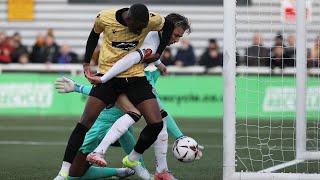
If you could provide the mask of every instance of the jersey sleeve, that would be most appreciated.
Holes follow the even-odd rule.
[[[144,41],[143,44],[140,49],[142,50],[145,49],[150,49],[152,50],[152,54],[156,54],[155,53],[160,43],[160,38],[157,31],[152,31],[150,32],[149,32]]]
[[[94,31],[97,33],[102,33],[104,31],[107,24],[105,19],[106,19],[107,14],[106,11],[100,11],[96,17],[95,19],[94,26]]]
[[[150,12],[149,15],[150,16],[149,19],[149,24],[148,24],[150,28],[151,31],[158,31],[162,30],[165,20],[166,19],[162,16],[161,16],[157,13]]]

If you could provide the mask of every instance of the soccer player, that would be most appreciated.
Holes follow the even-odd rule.
[[[82,154],[87,154],[92,151],[96,148],[98,144],[109,130],[111,126],[119,117],[123,115],[127,108],[122,105],[123,112],[119,109],[115,107],[108,109],[104,109],[100,114],[97,120],[93,126],[86,135],[84,142],[77,155]],[[116,176],[123,177],[126,175],[131,175],[132,171],[124,168],[99,168],[90,166],[83,158],[81,163],[78,161],[74,163],[83,164],[88,167],[88,171],[80,179],[89,179],[104,178],[112,176]],[[60,78],[56,80],[55,86],[59,93],[63,93],[76,92],[84,94],[89,96],[92,86],[85,86],[78,84],[67,78]],[[130,132],[130,130],[122,135],[119,139],[120,144],[124,149],[126,153],[130,153],[134,146],[135,142],[132,133],[132,128]],[[176,139],[180,138],[184,136],[180,130],[177,126],[173,118],[168,113],[168,119],[166,123],[169,133]],[[152,85],[155,89],[155,84],[157,80],[160,75],[160,71],[158,70],[152,72],[146,71],[145,72],[148,80]],[[61,169],[59,174],[54,180],[65,180],[69,170],[69,166],[68,166]],[[154,88],[154,91],[160,104],[161,104],[158,95]],[[197,159],[201,159],[200,158],[202,154],[200,150]],[[70,177],[67,179],[71,180],[80,178]],[[155,174],[155,180],[160,175]],[[143,163],[142,159],[139,161]],[[125,106],[129,106],[128,104]]]
[[[100,166],[106,166],[107,164],[103,157],[106,151],[110,144],[114,143],[117,139],[121,137],[122,133],[126,131],[135,121],[126,115],[116,121],[108,132],[100,145],[96,148],[94,152],[88,155],[87,160]],[[157,165],[156,171],[155,178],[159,176],[168,176],[168,168],[166,159],[168,138],[167,128],[163,127],[155,143],[155,153]],[[122,72],[134,64],[138,63],[140,61],[140,57],[138,52],[134,52],[127,55],[128,58],[125,57],[115,63],[113,67],[101,77],[88,77],[89,81],[93,84],[97,84],[103,82],[105,82]],[[185,31],[190,32],[190,25],[187,18],[183,16],[178,14],[172,13],[165,17],[170,20],[175,24],[175,28],[172,36],[168,44],[172,44],[179,41],[180,37],[182,37]],[[147,36],[141,49],[150,49],[153,51],[157,48],[160,42],[159,33],[157,32],[150,32]],[[166,124],[166,116],[167,112],[163,111],[162,112],[163,121],[165,127]],[[155,63],[159,67],[164,66],[160,60]],[[125,165],[126,163],[128,156],[123,161]],[[140,112],[135,112],[136,114],[140,114]],[[161,71],[164,73],[166,71]],[[149,72],[145,72],[146,74]]]
[[[142,131],[133,151],[129,155],[127,166],[134,169],[138,176],[144,179],[150,179],[149,173],[142,168],[139,159],[145,150],[153,144],[163,127],[162,117],[159,111],[159,106],[151,87],[143,73],[144,64],[136,64],[124,72],[107,82],[93,87],[90,93],[83,113],[79,121],[70,136],[65,152],[63,161],[72,163],[76,155],[84,140],[85,135],[94,123],[100,113],[104,108],[109,107],[115,103],[120,94],[124,93],[145,118],[147,125]],[[126,8],[114,10],[103,10],[96,17],[94,26],[88,38],[85,55],[85,61],[83,65],[85,74],[87,78],[92,76],[90,70],[89,63],[93,52],[98,42],[100,33],[104,33],[98,65],[99,72],[103,74],[107,72],[120,58],[140,48],[146,35],[151,31],[163,31],[160,44],[155,55],[148,58],[151,59],[154,57],[158,58],[168,43],[175,26],[169,21],[155,13],[150,13],[145,5],[141,4],[133,4],[130,8]],[[83,175],[83,171],[76,169],[75,170],[71,164],[70,175],[75,177]],[[126,112],[127,116],[138,121],[142,115],[131,112]]]
[[[175,28],[172,36],[169,43],[172,44],[178,41],[181,36],[183,35],[185,30],[190,31],[190,27],[187,19],[183,16],[176,14],[172,13],[165,18],[172,20],[171,21],[175,24]],[[157,161],[157,166],[156,171],[157,169],[156,177],[161,176],[163,171],[168,171],[166,160],[166,154],[167,146],[162,140],[165,139],[167,141],[166,132],[165,130],[163,137],[164,138],[159,142],[163,142],[163,143],[158,145],[159,148],[156,148],[156,155]],[[121,67],[131,63],[131,61],[139,61],[140,55],[136,52],[132,52],[124,57],[115,64],[104,76],[109,74],[109,72],[113,72],[114,68],[120,71]],[[141,50],[151,48],[154,53],[156,48],[159,44],[159,37],[158,32],[150,32],[146,38],[142,47]],[[155,79],[157,79],[160,73],[153,73],[145,72],[150,83],[155,83]],[[175,123],[170,123],[173,121],[170,115],[169,118],[167,125],[172,124],[168,128],[170,132],[170,127],[176,127],[176,126]],[[178,128],[178,133],[175,133],[177,138],[183,135]],[[166,69],[160,67],[166,67],[161,63],[157,65],[161,70]],[[128,64],[121,64],[120,61],[126,61]],[[116,67],[120,65],[120,70]],[[158,147],[156,142],[155,147]],[[157,78],[151,78],[155,76]],[[97,127],[95,123],[94,127]],[[177,128],[173,128],[173,129],[177,129]],[[171,131],[172,134],[172,129]]]

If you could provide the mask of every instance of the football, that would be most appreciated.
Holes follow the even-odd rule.
[[[195,160],[199,151],[198,146],[198,144],[193,138],[185,136],[186,137],[184,137],[177,139],[173,145],[173,146],[172,150],[175,157],[178,160],[185,163],[191,162]]]

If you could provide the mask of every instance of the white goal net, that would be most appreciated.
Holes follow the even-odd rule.
[[[225,0],[224,5],[229,11],[225,12],[224,23],[224,78],[225,89],[224,94],[224,179],[320,179],[320,98],[319,50],[320,40],[320,1],[314,0],[253,0],[245,6],[235,6],[232,1]],[[304,12],[302,7],[301,3],[307,8]],[[301,13],[307,14],[302,18]],[[237,51],[236,56],[231,53]],[[234,10],[234,14],[229,12]],[[234,103],[234,107],[229,105]]]

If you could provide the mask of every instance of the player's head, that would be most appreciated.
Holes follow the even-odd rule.
[[[174,43],[178,42],[185,32],[189,34],[191,33],[191,27],[188,18],[180,14],[176,13],[172,13],[164,17],[167,19],[165,20],[170,20],[175,26],[175,28],[172,35],[168,45],[174,44]]]
[[[144,28],[146,28],[148,24],[149,20],[149,13],[148,9],[145,5],[141,4],[133,4],[129,9],[125,20],[130,31],[136,34],[140,34]]]

